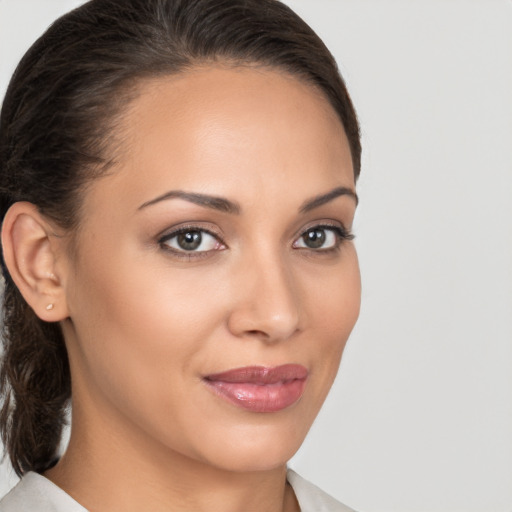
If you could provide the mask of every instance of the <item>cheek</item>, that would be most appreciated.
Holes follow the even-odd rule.
[[[139,394],[143,403],[151,402],[151,397],[161,399],[162,391],[177,387],[184,373],[194,372],[201,349],[223,319],[222,290],[212,288],[207,278],[199,272],[172,269],[164,263],[156,269],[154,263],[127,257],[112,257],[107,263],[99,258],[89,260],[78,275],[72,296],[71,306],[75,343],[79,347],[81,370],[87,372],[87,380],[96,382],[99,387],[117,395],[116,399],[133,401]],[[166,399],[172,399],[171,395],[167,392]]]
[[[344,251],[342,262],[334,269],[325,268],[310,278],[312,284],[309,288],[309,292],[306,296],[310,308],[314,313],[316,327],[324,332],[326,342],[330,343],[339,344],[339,340],[346,340],[356,322],[359,315],[361,296],[361,282],[357,254],[354,247],[351,243]]]
[[[309,309],[313,313],[311,319],[312,336],[314,337],[315,352],[318,359],[318,369],[325,394],[330,388],[338,370],[343,351],[350,334],[359,316],[361,296],[361,283],[357,255],[352,243],[345,251],[344,260],[337,270],[317,275],[315,282],[315,286],[311,286],[307,297]]]
[[[149,439],[160,440],[164,445],[195,453],[193,438],[201,439],[205,433],[195,433],[204,420],[203,411],[204,385],[200,377],[206,357],[211,359],[212,353],[207,348],[224,324],[225,310],[224,290],[214,284],[218,277],[200,271],[179,270],[163,264],[127,258],[111,259],[108,265],[91,259],[82,274],[88,279],[78,280],[74,297],[74,350],[69,352],[74,380],[73,395],[89,408],[89,417],[102,416],[105,423],[121,425],[137,425],[137,432],[149,433]]]

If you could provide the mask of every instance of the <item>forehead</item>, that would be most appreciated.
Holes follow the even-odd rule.
[[[314,195],[334,186],[353,186],[353,172],[350,151],[343,127],[336,113],[326,98],[318,89],[304,81],[279,71],[253,67],[211,67],[196,69],[179,75],[155,79],[141,83],[137,95],[126,110],[119,128],[121,143],[116,171],[113,177],[122,186],[134,185],[141,203],[171,187],[230,197],[235,193],[242,202],[246,194],[249,201],[254,191],[274,197],[282,192]],[[285,183],[295,186],[283,189]]]

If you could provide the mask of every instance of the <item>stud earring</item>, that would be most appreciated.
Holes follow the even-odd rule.
[[[46,308],[47,311],[53,310],[54,306],[54,305],[55,304],[51,303],[47,305]]]

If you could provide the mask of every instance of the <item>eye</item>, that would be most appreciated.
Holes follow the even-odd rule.
[[[193,228],[184,228],[177,231],[170,233],[162,238],[159,243],[166,248],[176,252],[190,252],[200,253],[223,249],[225,247],[216,236],[203,229]]]
[[[315,226],[306,231],[294,242],[293,247],[296,248],[302,248],[316,250],[323,250],[336,249],[342,240],[348,240],[353,239],[353,235],[349,234],[344,228],[336,226]]]

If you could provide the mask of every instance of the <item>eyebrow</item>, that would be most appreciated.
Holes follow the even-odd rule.
[[[177,198],[185,200],[203,207],[214,209],[226,213],[239,214],[241,210],[240,206],[235,202],[219,197],[196,193],[186,192],[177,190],[175,191],[170,191],[156,198],[142,204],[139,208],[139,210],[155,204],[162,201]]]
[[[153,199],[142,204],[138,209],[140,210],[155,204],[166,200],[178,198],[198,205],[204,207],[217,210],[225,213],[236,214],[240,214],[241,208],[239,204],[233,201],[221,197],[189,192],[174,190],[165,193]],[[341,196],[348,196],[353,198],[358,205],[358,196],[352,189],[345,187],[337,187],[335,189],[306,201],[299,209],[299,213],[306,213],[327,203]]]
[[[343,196],[348,196],[354,199],[357,207],[359,200],[357,194],[351,189],[347,187],[337,187],[329,192],[315,197],[307,201],[300,207],[299,212],[302,213],[306,213],[327,203],[333,200],[338,197]]]

